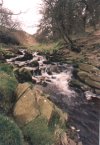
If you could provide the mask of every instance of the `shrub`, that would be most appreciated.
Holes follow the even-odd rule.
[[[0,43],[11,44],[16,45],[20,45],[20,43],[18,39],[9,31],[0,31]]]
[[[48,127],[48,124],[46,119],[40,116],[34,120],[26,125],[23,130],[23,132],[25,136],[25,137],[27,140],[28,141],[33,145],[51,145],[54,141],[53,132],[50,131]]]
[[[2,115],[0,115],[0,145],[23,145],[23,137],[21,132],[17,125],[11,120],[8,118]]]

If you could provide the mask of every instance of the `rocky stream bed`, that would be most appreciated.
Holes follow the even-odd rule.
[[[97,68],[91,65],[87,64],[83,64],[83,63],[78,66],[74,68],[73,65],[59,62],[52,62],[46,59],[45,55],[41,55],[37,52],[32,53],[32,54],[27,52],[26,50],[20,50],[20,55],[7,59],[6,58],[7,63],[14,65],[14,72],[19,82],[22,83],[28,81],[30,81],[37,86],[38,86],[42,89],[44,93],[48,94],[48,98],[51,100],[64,111],[68,113],[69,115],[69,122],[72,129],[72,130],[76,130],[76,131],[78,135],[78,141],[82,141],[82,145],[99,145],[99,114],[100,106],[99,108],[100,98],[100,72],[99,68]]]

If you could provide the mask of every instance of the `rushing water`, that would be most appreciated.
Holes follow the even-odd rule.
[[[32,78],[36,80],[36,83],[41,85],[44,92],[48,93],[50,97],[50,99],[56,103],[60,107],[65,111],[69,113],[69,116],[70,124],[74,126],[79,132],[80,140],[82,141],[83,145],[99,145],[99,104],[98,99],[95,98],[95,101],[91,100],[89,101],[85,98],[89,96],[91,96],[91,92],[87,92],[84,94],[80,89],[76,88],[73,88],[75,89],[69,87],[69,83],[71,79],[72,75],[72,70],[73,70],[72,66],[68,65],[69,64],[51,63],[47,63],[46,57],[38,55],[38,53],[36,52],[32,54],[33,58],[30,60],[28,60],[22,61],[25,54],[25,53],[22,49],[22,55],[7,60],[8,63],[12,63],[20,67],[23,67],[33,72],[33,74]],[[34,67],[30,67],[30,64],[35,61],[37,61],[39,65],[39,66]],[[34,70],[39,70],[39,74],[37,71]],[[93,93],[92,96],[94,95]]]

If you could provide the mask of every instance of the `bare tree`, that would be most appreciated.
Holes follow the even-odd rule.
[[[73,42],[70,37],[70,34],[76,33],[81,33],[85,32],[85,29],[88,23],[94,26],[95,29],[98,22],[100,22],[100,0],[43,0],[43,4],[44,4],[41,11],[42,11],[43,16],[40,22],[39,28],[37,34],[41,35],[42,36],[41,38],[45,37],[46,39],[53,38],[53,39],[62,37],[67,44],[68,41],[73,49]]]
[[[18,15],[22,13],[22,12],[17,13],[13,13],[12,11],[8,9],[3,7],[3,0],[1,0],[0,7],[0,30],[5,30],[10,29],[8,30],[17,29],[21,29],[21,25],[20,22],[14,19],[13,18],[14,15]]]

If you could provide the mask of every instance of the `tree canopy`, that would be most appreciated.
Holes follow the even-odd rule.
[[[43,16],[40,22],[38,31],[37,32],[38,40],[39,38],[42,42],[44,38],[46,40],[51,40],[53,37],[53,40],[57,39],[62,38],[66,41],[69,41],[71,44],[71,40],[69,37],[70,34],[73,34],[85,32],[86,26],[91,26],[95,29],[96,29],[96,25],[100,22],[100,1],[98,0],[41,0],[43,1],[43,5],[41,11],[39,12],[41,12]]]

